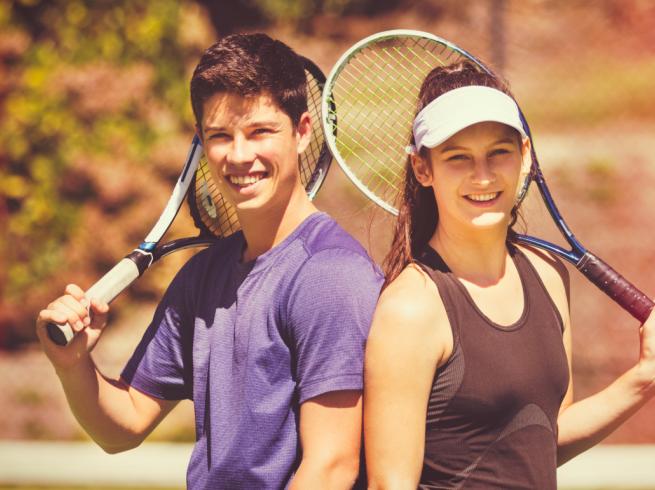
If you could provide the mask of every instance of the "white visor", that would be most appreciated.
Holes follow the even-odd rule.
[[[449,91],[438,97],[422,109],[414,120],[413,131],[415,146],[408,149],[412,152],[418,152],[422,147],[433,148],[439,145],[458,132],[474,124],[482,122],[498,122],[509,126],[517,130],[523,139],[527,138],[516,102],[508,95],[496,89],[484,86],[467,86]]]

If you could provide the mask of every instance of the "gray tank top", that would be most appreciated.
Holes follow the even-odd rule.
[[[439,369],[434,379],[427,410],[424,463],[419,489],[556,489],[557,415],[568,385],[568,367],[562,340],[563,320],[533,266],[519,250],[510,245],[509,252],[516,266],[523,286],[524,310],[519,320],[511,326],[500,326],[488,319],[477,307],[466,289],[452,274],[439,255],[429,247],[418,262],[435,282],[446,309],[453,335],[453,352],[446,364]]]

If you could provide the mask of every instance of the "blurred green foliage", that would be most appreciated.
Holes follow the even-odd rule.
[[[285,24],[293,26],[296,30],[306,33],[313,33],[316,22],[327,23],[333,22],[335,17],[349,15],[364,15],[369,16],[385,12],[397,8],[402,5],[435,4],[429,0],[198,0],[206,9],[217,32],[222,35],[227,34],[245,28],[255,28],[268,26],[272,24]],[[439,4],[456,2],[458,0],[441,0]],[[326,20],[324,16],[329,16],[332,20]]]
[[[9,327],[25,323],[24,311],[35,312],[37,303],[44,307],[53,291],[67,282],[93,276],[129,249],[116,252],[110,243],[125,241],[109,233],[112,221],[117,220],[128,238],[139,224],[124,220],[121,211],[131,203],[145,201],[135,186],[126,193],[117,187],[114,169],[148,165],[159,144],[178,137],[190,138],[191,117],[187,102],[188,62],[198,53],[199,41],[179,32],[194,20],[184,16],[183,4],[176,0],[160,0],[156,2],[71,0],[22,0],[0,4],[0,213],[0,344],[8,342],[7,335],[22,335]],[[84,263],[86,272],[59,279],[55,273]],[[161,150],[159,164],[164,168],[178,165]],[[80,252],[81,243],[107,253]],[[170,180],[173,169],[158,176]],[[31,331],[33,321],[30,317],[26,332]],[[139,181],[138,171],[130,176]]]

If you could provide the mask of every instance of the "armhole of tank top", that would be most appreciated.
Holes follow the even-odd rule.
[[[564,333],[564,322],[560,311],[552,297],[548,289],[545,285],[539,273],[534,265],[524,252],[514,245],[518,262],[525,265],[524,268],[529,270],[532,275],[536,278],[550,304],[553,309],[562,334]]]
[[[457,321],[457,314],[452,305],[454,304],[451,296],[454,285],[449,284],[450,280],[445,273],[433,269],[419,261],[414,262],[420,267],[433,282],[437,289],[440,298],[446,312],[453,340],[452,350],[448,358],[440,367],[441,370],[450,364],[458,347],[460,340],[459,326]]]

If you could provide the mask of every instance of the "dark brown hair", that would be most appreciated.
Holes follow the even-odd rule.
[[[416,178],[411,163],[411,157],[406,160],[404,183],[399,205],[399,212],[394,231],[391,248],[383,263],[386,278],[385,286],[395,279],[409,263],[414,262],[415,258],[422,253],[436,229],[439,217],[434,194],[432,187],[423,187]],[[471,62],[465,60],[454,64],[435,68],[427,75],[421,86],[415,116],[432,101],[441,95],[457,88],[474,85],[492,87],[512,96],[507,82],[483,70]],[[421,148],[420,155],[429,161],[429,149]],[[512,209],[512,226],[516,219],[516,209]],[[412,135],[411,144],[415,144]]]
[[[294,126],[298,124],[300,117],[307,109],[306,76],[301,58],[288,46],[261,33],[255,34],[234,34],[221,39],[206,50],[195,69],[190,83],[191,101],[196,123],[201,127],[204,103],[215,94],[223,92],[235,94],[244,97],[266,94],[270,95],[281,110],[289,116]]]

